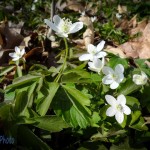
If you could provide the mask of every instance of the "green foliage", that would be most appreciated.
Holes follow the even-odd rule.
[[[139,146],[137,142],[141,142],[139,149],[145,150],[147,146],[143,145],[149,141],[150,136],[149,127],[149,121],[145,121],[145,116],[148,116],[150,112],[150,83],[149,79],[150,75],[150,67],[145,63],[146,59],[127,59],[108,53],[105,59],[105,65],[113,69],[120,63],[124,68],[124,78],[116,89],[111,89],[109,85],[105,85],[103,81],[104,75],[103,70],[99,74],[89,69],[88,62],[80,62],[78,58],[79,52],[84,49],[79,45],[75,47],[74,35],[65,39],[65,44],[62,43],[63,40],[58,36],[55,42],[60,43],[59,47],[53,48],[52,43],[45,35],[47,31],[43,33],[41,33],[45,28],[37,35],[43,37],[41,45],[43,49],[41,57],[37,62],[34,60],[30,62],[26,61],[22,66],[22,61],[18,66],[12,65],[4,67],[5,65],[0,68],[0,124],[3,134],[15,137],[15,143],[13,147],[23,149],[41,149],[45,150],[54,149],[75,149],[82,150],[100,149],[104,150],[108,149],[112,150],[125,149],[134,150]],[[1,2],[4,6],[0,6],[0,10],[9,9],[0,14],[0,20],[6,18],[15,22],[26,21],[24,26],[31,29],[44,24],[43,20],[49,17],[50,9],[52,1],[45,0],[31,1],[24,1],[20,4],[20,0],[6,1]],[[129,40],[130,36],[114,25],[114,17],[117,11],[117,4],[126,4],[130,10],[133,4],[122,0],[114,2],[101,1],[101,7],[97,6],[99,11],[92,15],[88,9],[86,15],[100,17],[101,22],[94,22],[94,30],[96,37],[94,37],[94,44],[101,39],[103,39],[112,44],[120,44]],[[110,107],[105,98],[106,95],[111,95],[115,98],[122,94],[126,97],[126,104],[131,110],[131,114],[124,115],[124,121],[119,124],[116,120],[116,115],[112,117],[105,113]],[[135,8],[123,15],[131,15],[146,6],[146,10],[139,14],[140,17],[148,14],[148,10],[149,2],[146,2],[147,6],[142,1],[140,6],[138,3]],[[133,80],[133,75],[136,74],[140,75],[142,70],[149,77],[144,85],[137,85]],[[77,20],[77,13],[65,14],[70,9],[66,9],[61,12],[58,11],[58,7],[65,5],[65,1],[58,2],[56,14],[59,13],[64,17],[69,17],[73,20]],[[124,106],[117,105],[114,109],[124,114]],[[92,0],[85,2],[81,1],[85,5],[92,3],[91,8],[96,7]],[[13,7],[14,16],[9,14],[10,9],[7,8],[9,5]],[[83,28],[80,33],[75,33],[81,38],[85,28]],[[28,42],[29,46],[25,49],[33,51]],[[119,77],[111,75],[109,77],[114,79]],[[54,59],[50,56],[54,52]],[[17,70],[21,73],[17,75]],[[8,75],[11,75],[10,80]],[[112,3],[114,4],[112,8]]]

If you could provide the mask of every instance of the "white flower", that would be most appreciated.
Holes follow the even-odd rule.
[[[97,20],[97,17],[95,16],[93,17],[91,17],[91,21],[93,22]]]
[[[22,57],[25,53],[25,49],[20,50],[20,48],[19,47],[15,47],[15,52],[13,53],[9,53],[9,56],[12,57],[12,60],[15,61],[19,60],[21,57],[22,59]]]
[[[90,60],[93,61],[94,57],[99,58],[105,57],[107,54],[107,53],[102,51],[102,50],[104,47],[105,41],[101,41],[97,46],[95,46],[91,44],[89,44],[87,49],[88,53],[89,54],[84,54],[79,57],[79,60],[82,61]]]
[[[147,83],[148,78],[146,74],[142,71],[141,70],[141,75],[135,74],[133,76],[133,82],[138,85],[143,85]]]
[[[124,119],[124,114],[128,115],[131,114],[131,110],[126,104],[126,100],[125,96],[121,94],[121,96],[120,94],[117,98],[117,101],[113,96],[109,95],[106,95],[105,98],[108,104],[111,105],[107,110],[106,113],[106,115],[111,117],[115,115],[115,118],[120,125],[123,121]]]
[[[116,13],[116,17],[117,19],[121,19],[122,15],[118,13]]]
[[[103,67],[102,72],[106,75],[102,80],[103,83],[107,85],[110,84],[110,88],[112,89],[116,89],[119,85],[119,83],[123,81],[124,77],[123,71],[124,73],[124,69],[123,65],[119,64],[115,67],[115,70],[111,69],[113,68],[107,67]]]
[[[94,58],[93,62],[88,62],[89,67],[88,68],[93,71],[98,72],[96,73],[100,74],[100,72],[104,66],[104,58],[102,58],[102,62],[100,59],[96,58]]]
[[[44,21],[49,27],[55,31],[56,31],[56,34],[61,37],[68,37],[68,34],[74,33],[78,31],[83,28],[83,22],[79,22],[73,23],[68,19],[63,18],[62,20],[58,15],[55,15],[53,18],[53,22],[49,21],[48,19],[44,19]]]

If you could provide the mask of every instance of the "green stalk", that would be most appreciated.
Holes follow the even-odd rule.
[[[17,67],[17,73],[18,77],[21,77],[22,75],[22,71],[20,66],[19,65],[15,66]]]
[[[63,64],[61,69],[59,73],[55,79],[55,82],[58,82],[65,68],[67,60],[68,54],[68,46],[66,38],[64,38],[65,46],[65,56]]]

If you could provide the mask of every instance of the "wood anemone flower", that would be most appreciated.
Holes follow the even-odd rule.
[[[128,115],[131,114],[131,110],[126,104],[126,99],[124,95],[122,94],[118,96],[117,99],[117,101],[113,96],[109,95],[106,95],[105,98],[107,102],[110,106],[107,110],[106,113],[106,115],[111,117],[114,116],[115,116],[115,118],[120,125],[123,121],[124,119],[124,114]]]
[[[49,21],[51,20],[45,19],[44,20],[44,21],[51,29],[55,31],[58,36],[67,38],[69,33],[70,34],[71,34],[76,32],[83,28],[83,22],[80,22],[72,23],[69,19],[61,18],[57,15],[56,14],[53,18],[53,22]]]
[[[103,47],[104,49],[105,41],[101,41],[97,46],[95,46],[91,44],[88,45],[87,52],[89,53],[81,55],[79,58],[80,61],[87,61],[88,60],[93,61],[94,57],[99,58],[105,57],[107,54],[106,52],[102,51]]]
[[[15,52],[13,53],[9,53],[9,56],[12,57],[12,61],[16,61],[20,59],[21,57],[22,59],[22,57],[25,53],[25,49],[20,50],[20,48],[19,47],[15,47]]]
[[[141,75],[137,74],[134,74],[133,77],[133,82],[137,85],[143,85],[147,83],[148,78],[146,74],[142,71],[141,70]]]
[[[115,67],[115,70],[112,69],[112,68],[105,66],[103,67],[102,72],[106,75],[102,80],[103,84],[109,85],[110,83],[110,88],[112,89],[116,89],[123,80],[124,79],[124,75],[123,72],[124,74],[124,69],[123,65],[119,64]]]

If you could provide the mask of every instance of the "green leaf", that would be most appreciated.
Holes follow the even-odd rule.
[[[45,84],[45,88],[43,90],[45,91],[42,91],[46,94],[45,95],[38,104],[37,107],[37,112],[42,116],[44,116],[47,112],[49,108],[53,98],[55,95],[59,87],[59,84],[55,82],[51,82],[51,83],[46,82]]]
[[[0,76],[2,76],[6,74],[10,71],[14,69],[15,66],[7,66],[9,67],[5,67],[0,70]]]
[[[76,98],[79,97],[77,94],[80,92],[79,95],[82,95],[82,93],[75,88],[69,86],[67,87],[65,86],[66,89],[59,88],[59,89],[52,103],[52,106],[56,114],[63,117],[65,120],[65,121],[69,123],[74,127],[80,126],[82,128],[86,128],[89,124],[90,126],[90,118],[91,120],[90,114],[90,110],[84,105],[89,105],[89,100],[86,100],[87,99],[83,96],[83,99],[85,99],[85,101],[80,99],[82,96],[78,99]],[[74,91],[78,91],[76,94],[71,92],[74,89],[76,90]],[[70,91],[67,89],[69,88],[71,89]],[[74,96],[76,95],[78,96],[76,97]],[[70,92],[69,94],[68,91]],[[82,101],[81,103],[79,102]]]
[[[21,77],[17,77],[19,78],[14,79],[12,84],[7,86],[6,89],[7,90],[12,89],[10,88],[15,88],[21,85],[23,85],[27,83],[32,83],[32,82],[37,80],[42,76],[37,76],[29,74]]]
[[[12,114],[11,113],[10,111],[12,106],[11,104],[0,103],[0,119],[2,120],[6,120],[11,117],[8,117]]]
[[[130,125],[134,124],[139,118],[141,115],[141,111],[138,111],[138,110],[134,112],[133,111],[131,115],[132,119],[130,123]]]
[[[28,89],[27,91],[28,93],[27,97],[28,95],[28,101],[27,104],[28,102],[28,107],[31,107],[33,102],[33,99],[35,92],[34,92],[36,88],[37,83],[36,82],[32,84],[31,85]]]
[[[36,122],[37,123],[33,125],[44,130],[46,130],[52,132],[58,132],[62,130],[64,129],[62,128],[68,128],[69,126],[61,117],[53,116],[46,116],[42,117],[39,117],[33,118]]]
[[[14,110],[15,114],[19,116],[20,115],[24,115],[24,112],[27,106],[28,102],[28,98],[27,94],[29,94],[25,91],[21,91],[23,92],[16,93],[15,103],[14,106]]]
[[[127,104],[128,105],[132,106],[132,111],[135,110],[139,110],[140,104],[138,100],[139,99],[134,98],[136,97],[126,96]]]
[[[134,83],[131,79],[128,79],[124,84],[123,83],[121,87],[118,91],[118,95],[123,94],[123,95],[127,95],[137,91],[137,90],[141,88],[142,87],[135,84]]]
[[[141,130],[146,130],[147,132],[148,128],[145,124],[144,118],[142,117],[140,117],[137,123],[137,120],[136,123],[130,126],[132,128],[136,130],[143,131]]]
[[[128,63],[127,59],[116,57],[118,56],[113,55],[112,59],[111,57],[108,63],[109,66],[113,68],[115,68],[116,65],[121,64],[125,67],[123,68],[127,68],[128,67]]]
[[[36,149],[38,148],[40,150],[53,150],[45,143],[37,136],[29,129],[25,126],[21,125],[19,126],[18,127],[18,132],[17,137],[18,137],[17,139],[21,145],[28,149]]]
[[[83,105],[90,106],[90,99],[85,95],[81,92],[75,88],[71,86],[65,85],[61,86],[66,90],[67,90],[68,93],[74,97],[77,101]]]
[[[74,83],[78,83],[89,82],[88,78],[89,80],[91,76],[90,75],[87,71],[83,70],[76,69],[72,69],[72,70],[67,71],[63,73],[62,80],[61,82],[64,83],[70,83],[68,82]]]

